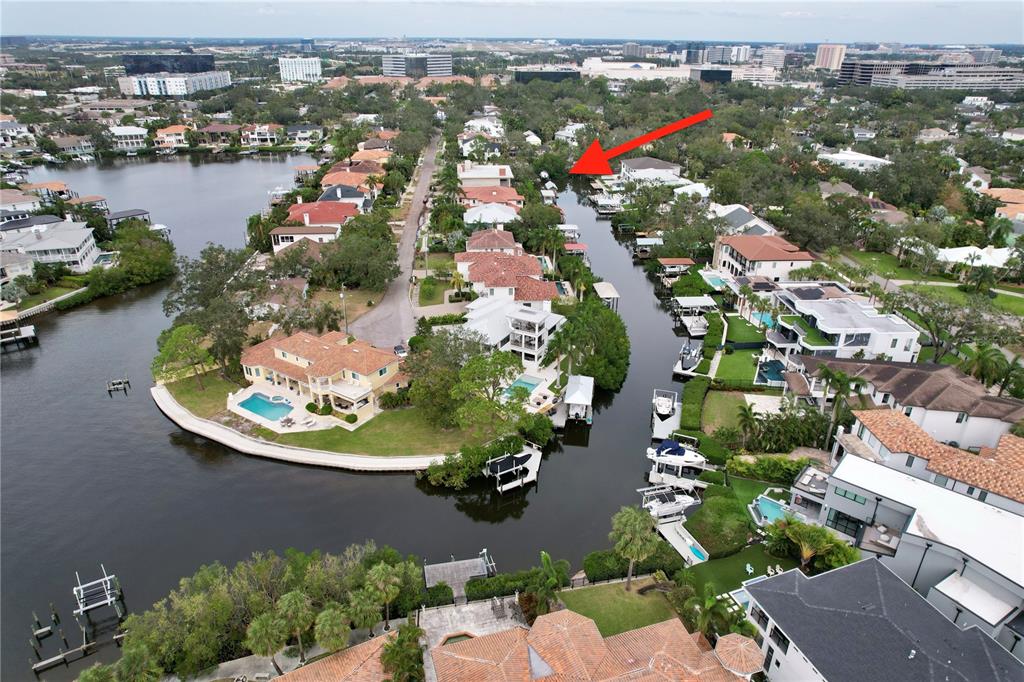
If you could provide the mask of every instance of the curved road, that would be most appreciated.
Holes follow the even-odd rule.
[[[398,248],[399,275],[390,284],[383,298],[369,311],[350,325],[351,334],[381,348],[389,349],[398,344],[405,344],[415,332],[415,322],[412,304],[410,298],[411,279],[420,219],[426,209],[425,201],[436,166],[435,160],[439,136],[434,136],[423,153],[423,160],[415,177],[411,208],[404,225]]]

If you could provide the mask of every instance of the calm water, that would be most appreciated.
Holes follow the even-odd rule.
[[[155,338],[167,322],[159,307],[165,288],[159,285],[36,321],[42,345],[3,357],[0,510],[2,514],[2,678],[14,680],[28,677],[30,611],[44,613],[51,600],[69,622],[75,570],[92,577],[101,561],[122,580],[129,609],[144,609],[204,562],[234,562],[257,550],[293,547],[334,551],[368,538],[435,560],[473,555],[486,546],[502,570],[534,565],[542,548],[579,566],[585,552],[606,546],[610,517],[620,506],[637,502],[636,488],[643,484],[652,388],[668,386],[679,343],[645,276],[589,207],[578,204],[570,191],[559,198],[569,223],[579,224],[597,273],[617,286],[622,298],[620,309],[632,337],[632,366],[621,392],[596,396],[597,412],[592,430],[571,433],[546,456],[538,486],[518,495],[497,496],[486,484],[456,494],[427,488],[410,475],[365,475],[289,465],[247,457],[180,431],[156,409],[147,392]],[[36,172],[31,179],[61,178],[80,192],[106,195],[113,210],[134,207],[150,208],[155,221],[169,224],[179,251],[194,255],[207,240],[240,246],[245,216],[264,206],[267,191],[290,180],[290,166],[305,162],[300,156],[283,159],[193,164],[182,158],[102,169],[96,167]],[[127,397],[107,398],[104,382],[127,371],[135,388]],[[46,674],[46,679],[70,679],[82,664]],[[114,658],[113,650],[91,658]]]

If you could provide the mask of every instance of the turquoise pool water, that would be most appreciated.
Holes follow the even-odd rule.
[[[277,421],[290,413],[293,408],[287,401],[282,401],[274,402],[267,396],[261,393],[255,393],[240,403],[239,406],[259,416],[272,421]]]
[[[761,322],[761,324],[765,326],[770,329],[774,327],[774,321],[771,313],[767,312],[754,312],[751,317]]]
[[[759,496],[756,503],[759,512],[766,523],[772,523],[785,517],[785,512],[782,504],[778,501],[765,496]]]
[[[505,391],[505,396],[511,396],[513,389],[519,387],[525,388],[527,392],[530,393],[541,383],[541,380],[527,375],[520,375]]]
[[[707,555],[702,551],[698,548],[690,544],[689,548],[692,554],[700,561],[704,561],[707,559]]]
[[[712,288],[720,289],[725,286],[725,281],[721,278],[716,276],[708,276],[704,278]]]

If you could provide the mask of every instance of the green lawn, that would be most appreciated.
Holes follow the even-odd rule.
[[[239,390],[240,386],[219,376],[216,372],[211,372],[202,376],[204,390],[200,390],[194,375],[189,377],[165,384],[166,387],[178,403],[199,417],[208,419],[218,413],[226,410],[226,401],[229,393]]]
[[[919,363],[931,363],[936,350],[934,346],[923,346],[919,355],[918,360]],[[961,362],[961,358],[952,353],[948,353],[942,357],[940,363],[947,365],[957,365]]]
[[[742,394],[737,392],[717,391],[708,391],[704,403],[702,415],[702,428],[705,433],[711,434],[720,427],[729,427],[738,428],[738,408],[746,403]]]
[[[739,350],[729,354],[723,353],[715,377],[722,380],[745,381],[751,382],[755,379],[756,365],[755,358],[759,356],[761,350],[751,349],[749,350]]]
[[[688,570],[692,573],[696,580],[695,588],[698,594],[702,593],[704,584],[710,582],[714,584],[716,595],[739,588],[744,580],[766,574],[766,567],[780,565],[785,571],[798,565],[796,561],[788,558],[779,558],[769,555],[764,549],[763,545],[752,545],[730,556],[712,560],[699,564]],[[745,569],[748,562],[755,571],[750,576]]]
[[[788,315],[780,317],[780,321],[791,326],[797,327],[804,332],[803,337],[809,345],[816,346],[828,346],[835,345],[822,335],[820,331],[813,327],[799,315]]]
[[[879,253],[848,250],[843,254],[853,260],[861,266],[870,268],[878,275],[884,277],[886,272],[892,272],[892,279],[916,281],[951,281],[949,277],[942,274],[925,275],[915,269],[900,264],[896,256],[886,253]]]
[[[751,502],[768,488],[774,485],[766,482],[732,476],[729,476],[730,487],[732,487],[738,499],[746,505]]]
[[[419,290],[418,305],[422,307],[440,304],[444,302],[444,295],[447,284],[441,281],[434,281],[430,283],[425,279],[420,285]]]
[[[728,342],[743,343],[761,342],[765,341],[765,335],[764,331],[748,321],[738,316],[726,316],[728,326],[726,339]]]
[[[662,593],[653,590],[644,595],[638,595],[637,590],[649,581],[633,581],[632,592],[626,592],[624,588],[625,583],[614,583],[561,592],[559,596],[569,609],[594,620],[602,636],[607,637],[638,628],[672,619],[675,615]]]
[[[77,289],[58,286],[52,286],[37,294],[27,296],[21,300],[17,306],[18,310],[25,310],[58,297],[76,290]]]
[[[961,306],[968,305],[970,294],[964,292],[955,287],[948,287],[929,285],[909,285],[905,287],[917,291],[926,291],[935,294],[952,303]],[[997,294],[996,298],[991,299],[994,306],[1001,311],[1020,316],[1024,316],[1024,298],[1005,294]]]
[[[385,411],[354,431],[348,431],[338,426],[332,429],[302,433],[276,434],[262,429],[259,436],[284,444],[323,450],[357,454],[385,456],[437,454],[457,451],[463,445],[472,440],[469,434],[458,429],[442,430],[431,424],[416,407]]]

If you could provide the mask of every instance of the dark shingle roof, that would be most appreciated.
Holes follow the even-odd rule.
[[[50,215],[36,215],[20,219],[11,220],[0,224],[0,231],[6,231],[29,228],[37,226],[47,225],[62,222],[61,217]]]
[[[622,160],[622,165],[635,170],[653,169],[664,170],[670,170],[678,168],[679,164],[672,163],[651,157],[638,157],[629,159]]]
[[[738,207],[721,217],[733,228],[739,228],[754,219],[754,215],[742,207]]]
[[[747,591],[828,682],[875,680],[899,680],[903,682],[936,682],[942,680],[989,680],[995,682],[1020,682],[1024,677],[1024,664],[975,626],[962,631],[877,559],[868,559],[809,578],[796,569],[747,586]]]

